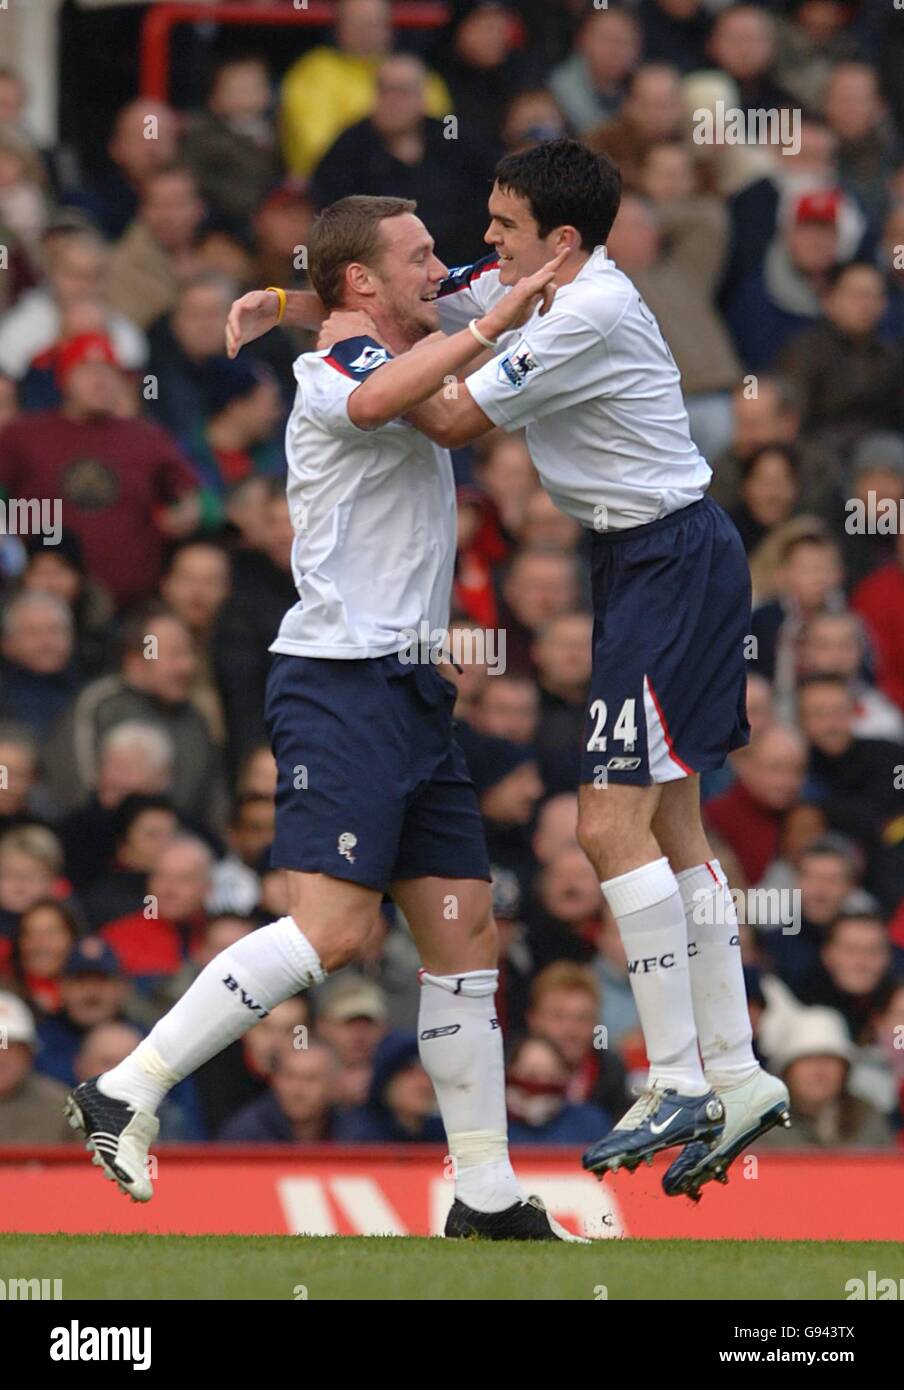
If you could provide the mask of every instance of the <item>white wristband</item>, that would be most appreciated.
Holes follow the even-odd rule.
[[[488,339],[482,334],[477,326],[478,320],[475,318],[468,322],[468,328],[474,337],[485,349],[495,350],[498,346],[498,342]]]

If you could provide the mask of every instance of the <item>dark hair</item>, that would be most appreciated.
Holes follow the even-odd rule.
[[[126,838],[135,822],[145,813],[151,811],[163,812],[178,816],[170,799],[161,795],[134,793],[125,797],[113,813],[112,826],[114,841],[117,846]]]
[[[622,187],[621,175],[616,165],[605,154],[596,154],[578,140],[564,138],[541,143],[531,148],[505,156],[496,167],[495,180],[500,189],[525,199],[538,225],[539,236],[544,239],[557,227],[569,225],[579,230],[582,248],[588,251],[605,242],[619,209]]]
[[[881,269],[869,261],[861,259],[856,259],[836,264],[827,272],[826,279],[829,289],[835,290],[848,272],[864,270],[872,272],[878,279],[882,280],[882,273]]]
[[[834,687],[842,689],[852,699],[851,681],[843,675],[832,673],[811,673],[801,678],[798,682],[797,688],[799,697],[806,689],[817,687]]]
[[[741,480],[746,481],[754,471],[759,461],[767,454],[777,453],[783,456],[793,477],[797,480],[800,470],[800,455],[798,450],[794,445],[784,442],[776,442],[763,445],[754,450],[752,454],[742,460],[740,467]]]
[[[314,222],[309,238],[309,277],[327,311],[338,307],[342,299],[344,272],[349,263],[358,262],[373,266],[381,254],[380,225],[384,220],[416,211],[417,203],[410,199],[353,195],[338,200],[326,208]]]
[[[17,924],[11,952],[11,962],[13,978],[23,987],[25,983],[25,976],[22,958],[22,941],[23,923],[35,912],[50,909],[56,912],[70,935],[70,946],[75,946],[81,936],[87,933],[88,927],[74,906],[53,898],[42,898],[34,903],[22,913]],[[28,1000],[27,992],[23,989],[23,996]]]

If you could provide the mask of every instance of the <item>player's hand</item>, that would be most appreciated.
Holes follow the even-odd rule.
[[[377,329],[371,317],[365,311],[334,310],[324,321],[320,329],[317,341],[317,350],[330,349],[335,343],[362,336],[378,339]]]
[[[523,278],[478,322],[478,327],[485,336],[495,340],[503,333],[524,325],[539,307],[541,315],[547,313],[552,304],[555,293],[554,277],[571,253],[571,249],[566,247],[534,274]]]
[[[270,290],[251,291],[233,302],[227,320],[225,332],[226,350],[229,358],[235,358],[241,347],[261,336],[277,324],[280,304],[279,297]]]

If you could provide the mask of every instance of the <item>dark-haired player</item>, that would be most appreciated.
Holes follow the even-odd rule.
[[[489,200],[491,255],[451,273],[438,298],[443,330],[453,331],[495,304],[506,288],[567,249],[552,310],[500,342],[495,356],[466,379],[460,391],[438,393],[406,417],[433,440],[454,448],[494,428],[525,429],[532,460],[553,501],[592,532],[594,609],[593,670],[584,739],[578,834],[621,931],[650,1064],[648,1086],[612,1132],[586,1153],[583,1163],[594,1172],[632,1166],[669,1146],[686,1146],[664,1177],[666,1192],[696,1194],[703,1182],[723,1172],[753,1139],[787,1117],[788,1090],[760,1068],[753,1054],[734,905],[701,823],[698,774],[722,766],[729,752],[747,742],[743,643],[750,626],[750,585],[744,550],[732,522],[705,496],[712,472],[691,440],[677,367],[655,319],[635,287],[606,254],[605,241],[620,205],[621,181],[616,167],[574,140],[559,140],[504,158]],[[231,320],[232,347],[261,331],[275,306],[267,295],[238,302]]]

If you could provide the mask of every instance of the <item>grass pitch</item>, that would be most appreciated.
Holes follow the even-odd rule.
[[[468,1242],[404,1238],[105,1235],[59,1235],[0,1235],[0,1278],[61,1278],[64,1300],[122,1299],[443,1301],[530,1300],[844,1300],[846,1280],[865,1277],[869,1268],[904,1278],[904,1245],[893,1242],[674,1241],[605,1240],[589,1246]]]

